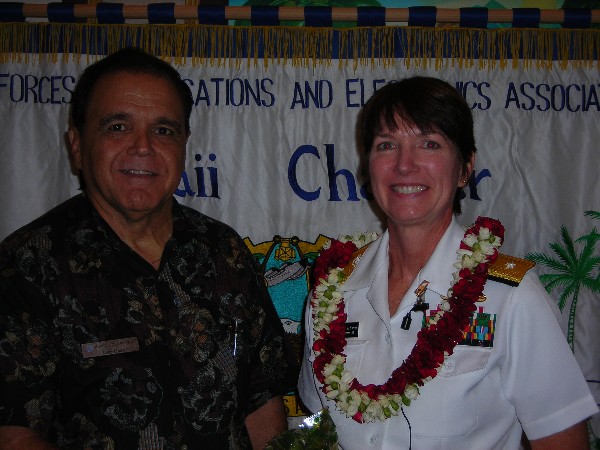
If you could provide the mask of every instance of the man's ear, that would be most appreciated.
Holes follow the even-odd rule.
[[[77,171],[81,171],[81,141],[79,132],[74,127],[70,127],[67,133],[67,137],[69,149],[69,156],[72,167]]]

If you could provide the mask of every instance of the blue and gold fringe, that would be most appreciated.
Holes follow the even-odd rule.
[[[55,62],[59,58],[91,61],[125,46],[137,46],[177,64],[183,64],[186,57],[192,65],[258,65],[288,64],[299,67],[313,67],[321,64],[358,67],[363,66],[378,66],[391,67],[400,62],[405,66],[442,68],[450,66],[501,69],[523,65],[527,68],[550,69],[555,61],[560,68],[579,67],[589,68],[599,67],[600,43],[600,29],[499,28],[485,29],[446,27],[397,27],[387,26],[338,29],[330,28],[252,26],[249,27],[190,24],[105,24],[38,22],[0,23],[0,62],[32,62],[43,59]]]

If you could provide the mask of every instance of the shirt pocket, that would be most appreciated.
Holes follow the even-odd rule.
[[[416,438],[448,438],[465,436],[478,427],[481,408],[490,407],[482,404],[481,396],[482,389],[486,389],[482,382],[487,372],[486,368],[491,354],[491,348],[465,347],[455,347],[453,355],[447,358],[437,377],[420,388],[421,395],[410,406],[414,436]]]
[[[438,374],[439,377],[448,378],[482,370],[486,368],[491,352],[491,348],[485,348],[465,346],[456,346],[452,355],[447,358]]]
[[[346,368],[352,372],[356,376],[360,375],[362,365],[369,340],[360,339],[352,338],[348,338],[346,346],[344,350],[346,357]]]

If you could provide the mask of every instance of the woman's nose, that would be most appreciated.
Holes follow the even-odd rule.
[[[396,153],[395,170],[401,173],[408,173],[414,171],[417,166],[414,151],[409,148],[403,147],[399,147]]]

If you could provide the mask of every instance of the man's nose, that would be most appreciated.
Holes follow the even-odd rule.
[[[149,154],[153,152],[153,143],[152,136],[151,132],[144,130],[140,130],[134,133],[132,144],[130,147],[130,152],[137,154]]]

